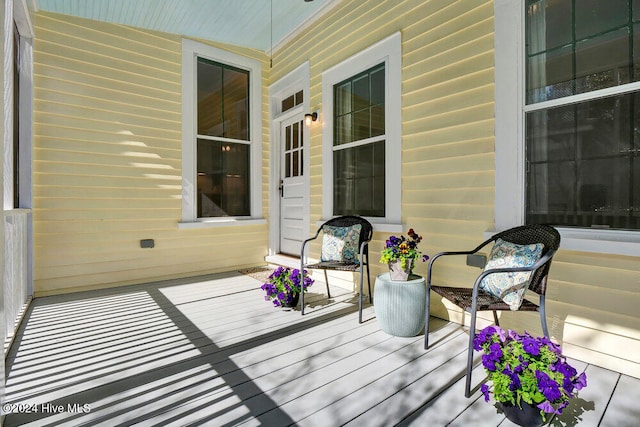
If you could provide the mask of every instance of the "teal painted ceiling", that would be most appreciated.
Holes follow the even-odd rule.
[[[199,38],[253,48],[268,52],[272,44],[276,47],[302,27],[321,15],[341,0],[315,0],[311,1],[299,0],[37,0],[37,10],[68,15]]]

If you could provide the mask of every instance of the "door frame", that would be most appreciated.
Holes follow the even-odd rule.
[[[277,256],[280,252],[280,197],[279,190],[281,159],[281,125],[283,120],[310,111],[310,68],[308,60],[270,86],[269,91],[271,121],[270,126],[270,154],[269,177],[269,231],[268,256]],[[308,127],[303,126],[303,137],[308,146],[303,152],[303,167],[305,172],[303,176],[305,188],[310,189],[310,132]],[[303,89],[303,103],[283,113],[281,109],[281,99]],[[306,201],[303,205],[303,230],[310,230],[310,220],[309,191],[307,191]]]

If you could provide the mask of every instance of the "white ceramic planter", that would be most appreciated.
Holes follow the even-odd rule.
[[[407,281],[392,281],[388,272],[376,277],[374,292],[374,308],[378,322],[382,330],[391,335],[405,337],[411,337],[420,334],[424,328],[425,315],[426,285],[424,277],[411,275]]]

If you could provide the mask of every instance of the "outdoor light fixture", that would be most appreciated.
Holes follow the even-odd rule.
[[[304,121],[304,122],[307,127],[311,126],[312,122],[314,122],[316,121],[318,117],[318,113],[316,112],[312,112],[314,113],[309,113],[305,114]]]

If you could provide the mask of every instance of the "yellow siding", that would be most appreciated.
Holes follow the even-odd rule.
[[[423,249],[430,254],[444,250],[471,249],[484,239],[484,232],[493,227],[495,198],[493,2],[486,0],[377,1],[371,0],[340,4],[303,34],[275,53],[271,84],[306,60],[311,64],[311,108],[322,111],[322,72],[396,31],[402,32],[402,126],[402,219],[406,229],[413,227],[425,237]],[[640,377],[640,258],[560,251],[552,267],[547,300],[548,318],[552,335],[563,343],[566,353],[570,356]],[[311,129],[311,229],[322,216],[322,127],[314,125]],[[443,261],[434,279],[447,284],[471,285],[478,270],[464,266],[464,259]],[[504,313],[502,325],[541,334],[538,315]],[[372,274],[382,273],[385,269],[376,262],[388,233],[376,233],[371,246]],[[454,307],[437,299],[431,307],[438,316],[464,322],[462,313]],[[426,274],[426,266],[421,264],[417,273]],[[320,252],[317,244],[311,254]]]
[[[63,292],[127,284],[227,270],[263,262],[267,249],[267,226],[230,227],[193,230],[177,230],[181,215],[181,119],[181,39],[177,36],[41,12],[37,16],[35,46],[34,169],[35,292],[37,296]],[[263,121],[264,191],[267,195],[268,157],[268,122]],[[216,45],[261,61],[267,71],[266,55],[251,50]],[[140,249],[139,239],[155,238],[155,249]],[[267,105],[267,81],[263,85],[263,105]]]

